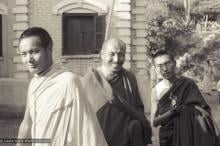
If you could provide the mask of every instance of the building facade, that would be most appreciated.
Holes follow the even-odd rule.
[[[127,46],[126,59],[124,67],[130,70],[136,74],[143,100],[146,106],[148,112],[150,105],[150,82],[148,70],[149,66],[146,51],[147,42],[145,38],[147,34],[146,15],[149,12],[145,9],[150,0],[16,0],[12,1],[4,0],[0,0],[0,10],[2,26],[2,36],[0,64],[0,85],[9,88],[3,90],[4,94],[0,97],[6,99],[4,104],[7,104],[20,106],[25,105],[26,96],[25,94],[30,75],[22,63],[20,58],[18,45],[19,41],[19,37],[24,30],[30,27],[38,26],[46,29],[52,37],[54,42],[53,49],[54,62],[60,63],[69,68],[78,75],[83,75],[87,71],[88,67],[97,67],[100,63],[100,56],[99,52],[103,41],[108,38],[113,37],[117,37],[123,40]],[[3,95],[7,93],[13,93],[13,95]],[[18,90],[20,86],[23,90]]]

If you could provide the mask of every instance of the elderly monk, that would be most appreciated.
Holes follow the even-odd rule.
[[[29,71],[35,75],[29,84],[27,103],[25,114],[19,130],[18,138],[32,138],[33,145],[38,146],[107,146],[105,139],[95,114],[91,108],[91,106],[83,93],[81,85],[76,75],[61,66],[57,64],[53,64],[52,53],[52,40],[47,31],[42,28],[34,27],[26,30],[21,34],[19,46],[22,60],[25,65],[27,66]],[[23,145],[23,143],[19,143],[16,145]]]
[[[201,94],[197,86],[193,80],[182,76],[178,76],[175,71],[176,69],[176,63],[173,56],[169,52],[165,51],[159,51],[153,56],[153,60],[156,71],[162,76],[163,80],[158,83],[153,89],[152,94],[151,122],[153,126],[160,126],[159,135],[160,146],[220,146],[217,138],[218,132],[212,119],[210,108]]]
[[[144,107],[142,102],[140,96],[136,79],[133,74],[122,67],[125,60],[126,44],[122,40],[114,38],[106,40],[103,44],[101,52],[102,65],[96,69],[91,69],[85,76],[82,80],[83,85],[94,110],[95,110],[100,124],[105,136],[107,142],[109,146],[145,146],[151,142],[151,129],[150,124],[147,120],[144,115]]]

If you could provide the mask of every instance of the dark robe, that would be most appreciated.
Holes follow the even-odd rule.
[[[151,138],[152,134],[150,125],[144,115],[144,107],[142,102],[140,96],[135,76],[131,73],[122,68],[121,72],[118,75],[111,79],[107,81],[106,79],[100,71],[93,69],[82,79],[82,83],[87,93],[89,99],[94,107],[98,119],[101,127],[105,136],[107,142],[109,146],[133,146],[133,141],[138,143],[134,145],[142,146],[146,146],[148,142],[151,143]],[[96,102],[102,102],[101,105]],[[107,98],[103,103],[103,99]],[[101,94],[97,94],[98,91]]]
[[[194,81],[185,77],[181,77],[175,81],[172,86],[166,94],[159,100],[158,107],[158,113],[159,115],[164,113],[172,108],[172,100],[175,96],[176,100],[176,106],[181,107],[179,114],[174,115],[161,124],[160,130],[159,132],[160,146],[220,146],[218,141],[217,134],[217,129],[214,124],[210,113],[210,108],[201,94],[197,86]]]

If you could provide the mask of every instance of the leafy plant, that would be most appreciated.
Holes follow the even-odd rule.
[[[150,57],[160,50],[167,50],[173,53],[174,56],[176,56],[179,72],[180,73],[190,72],[201,80],[203,77],[203,73],[204,69],[203,65],[211,55],[212,56],[217,54],[213,52],[219,51],[220,45],[220,34],[215,35],[211,34],[199,34],[194,31],[194,27],[192,24],[186,25],[177,19],[163,16],[159,16],[152,20],[148,24],[148,34],[146,38],[148,42],[149,46],[147,48],[147,53]]]
[[[148,34],[146,38],[148,40],[149,44],[147,51],[148,55],[152,56],[156,52],[159,50],[168,50],[175,53],[174,55],[178,56],[182,55],[189,49],[195,46],[195,43],[190,41],[192,34],[192,28],[188,26],[183,25],[178,21],[172,18],[161,16],[159,16],[151,21],[148,25],[149,26],[148,33]]]

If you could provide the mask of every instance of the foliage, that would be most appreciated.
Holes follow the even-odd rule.
[[[159,16],[151,21],[148,25],[148,34],[146,38],[147,39],[149,43],[149,48],[148,46],[147,51],[148,55],[152,56],[153,54],[159,50],[164,49],[174,53],[175,56],[180,56],[182,55],[191,48],[193,47],[197,47],[197,43],[196,42],[200,40],[196,40],[197,38],[192,38],[195,39],[191,42],[192,36],[192,28],[189,26],[182,25],[181,22],[169,17]]]
[[[194,75],[198,77],[199,80],[202,80],[203,76],[204,68],[204,64],[210,56],[215,56],[215,51],[219,50],[220,46],[220,35],[206,34],[199,34],[194,31],[194,25],[186,25],[178,19],[163,16],[159,16],[151,20],[148,24],[148,34],[146,38],[148,42],[149,46],[147,48],[147,55],[151,56],[159,50],[167,50],[173,53],[174,56],[176,56],[179,73],[190,72]]]

